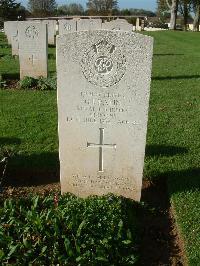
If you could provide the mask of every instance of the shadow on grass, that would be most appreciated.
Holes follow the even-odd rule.
[[[188,153],[188,149],[184,147],[172,146],[160,145],[154,144],[156,145],[146,145],[145,155],[148,156],[165,156],[169,157],[174,156],[178,154],[183,154]]]
[[[187,79],[200,79],[200,75],[181,75],[179,76],[174,76],[158,77],[152,77],[152,80],[172,80]]]
[[[0,137],[0,147],[3,146],[10,145],[14,145],[18,144],[17,145],[21,144],[21,140],[19,138],[11,137]]]
[[[59,157],[57,152],[49,152],[47,153],[36,154],[26,155],[18,155],[13,156],[9,162],[7,176],[4,182],[3,186],[12,186],[16,187],[21,186],[35,186],[54,183],[59,181]]]
[[[168,178],[169,190],[169,192],[170,196],[175,193],[180,192],[193,191],[197,189],[200,190],[200,168],[191,168],[184,170],[167,172],[162,175],[161,178],[166,177]]]
[[[142,196],[141,200],[145,203],[140,219],[140,229],[139,233],[141,238],[140,249],[140,255],[141,253],[140,261],[138,265],[172,265],[172,261],[174,261],[174,265],[184,265],[181,263],[182,257],[182,251],[179,245],[177,245],[177,236],[174,231],[175,222],[170,212],[170,204],[168,195],[167,190],[166,179],[160,179],[153,182],[147,180],[143,181],[143,185]]]
[[[18,73],[4,73],[3,75],[2,73],[2,78],[5,80],[19,80],[20,78],[20,74]]]
[[[54,44],[48,44],[48,47],[51,48],[56,48],[56,45]]]
[[[56,59],[56,55],[54,54],[48,54],[48,59],[52,59],[55,60]]]

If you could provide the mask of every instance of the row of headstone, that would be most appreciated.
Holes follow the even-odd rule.
[[[56,20],[44,20],[42,21],[25,21],[21,22],[17,21],[13,21],[5,22],[4,29],[5,27],[5,32],[12,47],[12,56],[19,55],[20,65],[20,77],[22,80],[25,76],[36,77],[41,77],[39,76],[47,77],[47,61],[48,57],[47,48],[47,40],[49,44],[55,44],[56,26]],[[121,19],[109,22],[104,23],[99,19],[84,19],[78,20],[73,19],[69,20],[59,20],[60,30],[60,35],[79,30],[95,30],[105,28],[103,29],[120,30],[124,30],[131,31],[133,26],[125,20],[121,20]]]
[[[107,22],[102,23],[102,19],[71,19],[67,20],[65,19],[61,19],[63,20],[58,20],[58,25],[56,20],[39,20],[36,22],[47,24],[48,34],[48,44],[55,45],[55,38],[58,32],[59,35],[65,34],[71,32],[85,30],[95,30],[99,29],[116,30],[130,31],[135,30],[141,30],[140,21],[138,18],[136,21],[136,26],[132,26],[134,25],[128,23],[125,19],[118,19]],[[12,54],[14,55],[18,55],[18,28],[19,22],[17,21],[9,21],[4,23],[4,29],[8,39],[8,43],[12,45]],[[58,31],[57,29],[58,26]]]
[[[104,25],[108,29],[102,30],[98,29],[100,21],[96,20],[92,22],[85,20],[81,29],[90,29],[83,31],[75,31],[70,34],[64,34],[57,37],[57,59],[59,142],[59,148],[61,179],[61,189],[63,193],[70,192],[82,197],[112,193],[140,201],[142,183],[147,127],[153,45],[152,38],[129,31],[127,23],[122,21],[116,26],[111,22]],[[20,77],[29,76],[47,76],[47,50],[48,31],[49,23],[29,22],[18,22],[19,57],[20,61]],[[63,24],[63,28],[67,28],[68,32],[72,31],[74,24]],[[7,27],[6,33],[12,28]],[[76,30],[79,21],[76,21]],[[68,22],[75,23],[73,20]]]
[[[19,55],[20,67],[20,79],[22,79],[26,76],[38,78],[36,77],[47,77],[48,69],[47,60],[48,62],[48,40],[54,42],[54,33],[55,33],[52,29],[48,30],[49,28],[53,28],[52,23],[48,24],[47,22],[41,22],[43,23],[33,21],[29,22],[30,21],[25,21],[21,22],[17,21],[11,21],[4,23],[4,29],[7,36],[8,41],[12,47],[12,55]]]
[[[102,19],[78,19],[80,20],[75,19],[65,20],[64,19],[58,21],[58,29],[59,35],[65,34],[71,32],[85,30],[107,29],[114,30],[127,30],[132,32],[133,28],[132,24],[130,24],[124,19],[119,19],[108,22],[102,23]],[[18,26],[19,22],[17,21],[9,21],[4,23],[4,29],[8,39],[8,43],[15,47],[14,52],[13,50],[13,55],[18,55],[18,51],[16,51],[16,46],[18,34]],[[57,34],[57,21],[55,20],[39,20],[35,22],[38,22],[46,24],[47,24],[48,34],[48,44],[56,45],[55,44],[55,37]]]
[[[101,19],[74,19],[66,20],[62,19],[64,20],[59,20],[59,35],[62,35],[70,32],[86,30],[95,30],[104,29],[115,30],[132,31],[133,29],[133,25],[128,23],[125,19],[118,19],[108,22],[104,22],[103,24]]]

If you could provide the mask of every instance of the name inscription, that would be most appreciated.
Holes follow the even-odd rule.
[[[83,91],[79,93],[81,99],[80,104],[76,105],[75,110],[72,115],[67,116],[66,121],[68,122],[91,123],[115,124],[134,125],[140,125],[142,122],[133,120],[131,115],[132,111],[132,107],[131,105],[132,99],[128,100],[130,104],[125,104],[126,100],[125,95],[118,93],[110,93],[98,92],[100,93]]]

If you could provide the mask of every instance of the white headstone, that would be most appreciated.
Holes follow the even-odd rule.
[[[13,37],[16,37],[17,36],[18,26],[18,21],[6,21],[8,22],[4,22],[4,30],[8,40],[8,43],[12,45]]]
[[[61,179],[61,192],[70,192],[82,197],[112,193],[140,201],[146,140],[150,88],[153,45],[153,38],[130,32],[99,30],[77,32],[57,37],[57,76],[58,80],[59,144]]]
[[[10,35],[12,50],[12,55],[14,56],[19,55],[19,43],[18,28],[18,21],[12,21],[14,22],[10,23],[9,29],[10,31]]]
[[[132,31],[133,29],[133,25],[129,23],[124,19],[118,19],[108,22],[106,22],[102,24],[102,29],[113,30],[129,31]]]
[[[5,23],[4,21],[4,31],[7,37],[8,43],[9,44],[11,44],[10,31],[10,24],[11,22],[10,21],[6,21]]]
[[[47,24],[40,22],[24,22],[24,21],[19,23],[19,49],[20,71],[20,77],[21,79],[26,76],[34,77],[36,78],[41,76],[43,77],[47,77],[47,64],[48,54],[47,31]]]
[[[141,31],[140,20],[140,18],[137,18],[136,21],[136,31]]]
[[[42,20],[44,21],[42,22],[47,24],[48,34],[48,44],[55,45],[56,27],[56,22],[57,24],[56,20]]]
[[[76,30],[76,20],[74,19],[65,20],[63,19],[64,20],[59,20],[59,35],[68,34],[66,33],[75,32]]]
[[[77,20],[77,31],[90,30],[100,30],[102,27],[102,20],[100,19],[79,19],[81,20]]]

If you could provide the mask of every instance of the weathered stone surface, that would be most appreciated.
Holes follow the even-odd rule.
[[[20,71],[20,76],[21,80],[24,76],[36,77],[35,78],[42,76],[43,77],[47,77],[47,61],[48,57],[47,28],[47,24],[40,22],[26,22],[22,21],[24,22],[19,22],[19,49]]]
[[[134,199],[140,200],[146,139],[151,73],[153,42],[151,37],[129,32],[98,30],[77,32],[57,37],[57,45],[58,104],[59,118],[59,145],[61,176],[61,186],[62,192],[70,192],[82,197],[112,193]]]
[[[70,19],[68,20],[64,19],[66,20],[62,19],[64,20],[59,20],[59,35],[68,34],[66,33],[75,32],[77,28],[76,22],[77,23],[75,19]]]
[[[136,31],[141,31],[140,20],[140,18],[137,18],[136,21]]]
[[[9,44],[11,44],[10,31],[10,27],[11,21],[8,21],[4,22],[4,31],[7,37],[8,43]]]
[[[18,21],[6,21],[8,22],[4,22],[4,30],[7,37],[8,43],[12,45],[12,55],[18,55]]]
[[[77,20],[77,31],[90,30],[98,30],[102,28],[102,20],[100,19],[79,19],[81,20]]]
[[[10,24],[10,35],[12,50],[12,55],[14,56],[19,55],[19,44],[18,29],[18,21],[16,21]]]
[[[133,29],[133,25],[128,23],[125,19],[118,19],[108,22],[106,22],[102,24],[102,29],[113,30],[129,31],[132,31]]]
[[[42,20],[44,21],[42,22],[47,24],[48,36],[48,44],[55,45],[55,43],[56,37],[55,39],[56,33],[56,27],[57,21],[55,20]]]

